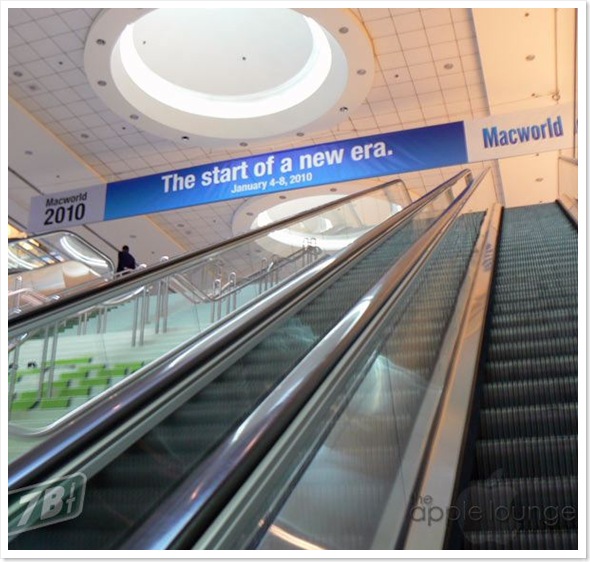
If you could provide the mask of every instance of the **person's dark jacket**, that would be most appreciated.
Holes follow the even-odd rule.
[[[136,268],[136,263],[134,258],[128,251],[122,250],[118,254],[118,260],[117,273],[126,270],[132,270]]]

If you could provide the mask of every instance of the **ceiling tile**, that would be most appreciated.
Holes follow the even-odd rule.
[[[8,48],[12,48],[25,43],[25,40],[16,32],[14,28],[9,28],[8,31]]]
[[[445,89],[464,88],[466,87],[464,78],[461,73],[454,73],[456,74],[444,75],[439,75],[438,79],[442,89],[445,90]]]
[[[417,48],[427,46],[428,44],[427,36],[424,30],[419,30],[407,33],[399,34],[399,40],[404,50],[409,49]]]
[[[468,38],[474,37],[475,35],[474,24],[470,21],[462,21],[454,23],[455,34],[458,40]]]
[[[432,62],[433,58],[431,52],[430,47],[422,47],[417,49],[410,49],[405,51],[404,54],[408,66],[419,64],[427,62]]]
[[[454,22],[467,21],[471,21],[472,19],[471,8],[453,8],[451,11],[451,16]]]
[[[406,64],[404,56],[400,51],[396,53],[392,53],[381,55],[377,57],[380,64],[382,70],[392,69],[393,68],[405,66]]]
[[[385,18],[386,19],[390,19],[390,14],[388,8],[362,8],[360,9],[362,17],[365,21],[372,21]]]
[[[428,78],[420,79],[414,81],[414,86],[417,93],[427,93],[435,91],[440,91],[440,84],[437,77],[432,77]]]
[[[419,100],[416,95],[411,96],[401,97],[395,97],[395,104],[397,111],[401,119],[401,114],[406,111],[419,109],[420,105]]]
[[[436,105],[440,105],[444,104],[444,98],[442,93],[439,89],[435,91],[432,91],[424,93],[419,93],[418,98],[422,106],[426,108],[427,106]]]
[[[448,105],[449,103],[462,102],[469,102],[469,97],[467,89],[464,85],[463,87],[448,88],[443,90],[443,94],[445,101]]]
[[[53,16],[45,18],[37,19],[36,22],[45,33],[49,35],[53,35],[58,34],[65,33],[69,31],[68,27],[60,17],[54,14]]]
[[[400,34],[420,30],[424,28],[423,23],[420,11],[410,13],[401,15],[395,15],[393,18],[396,30]]]
[[[67,24],[70,29],[75,30],[83,29],[87,29],[92,22],[91,17],[83,10],[71,10],[71,11],[60,14],[61,19]]]
[[[378,102],[390,99],[390,92],[387,86],[372,88],[367,97],[367,101],[372,102]]]
[[[434,63],[423,63],[425,64],[416,65],[410,68],[410,73],[413,79],[416,80],[424,78],[428,78],[436,75],[436,69]]]
[[[393,24],[393,20],[390,17],[381,19],[369,21],[366,22],[366,26],[370,33],[372,37],[376,38],[380,38],[386,36],[394,36],[395,32],[395,28]]]
[[[55,92],[55,94],[59,99],[63,101],[64,104],[68,104],[80,100],[80,96],[71,88],[66,88]]]
[[[75,33],[71,32],[67,32],[53,37],[53,41],[65,52],[67,52],[82,48],[84,47],[83,42]]]
[[[24,44],[10,49],[10,53],[13,58],[20,63],[25,63],[40,59],[38,58],[41,56],[34,50],[29,46]]]
[[[416,93],[413,82],[406,82],[390,86],[391,95],[397,104],[398,98],[403,97],[411,96],[415,96]]]
[[[430,28],[427,28],[426,33],[427,33],[428,43],[432,45],[443,43],[456,40],[455,32],[453,25],[443,25]]]
[[[30,76],[34,78],[38,78],[42,77],[47,76],[54,73],[54,70],[45,62],[41,60],[37,60],[24,64],[24,68]]]
[[[12,27],[31,21],[31,16],[23,9],[10,8],[7,10],[8,16],[8,24]]]
[[[402,67],[398,67],[388,70],[383,73],[387,80],[387,84],[394,85],[400,83],[406,82],[412,80],[408,67],[404,66]]]
[[[451,24],[452,22],[450,10],[448,9],[435,8],[435,9],[421,9],[422,19],[426,27],[433,27],[442,25]]]
[[[29,22],[18,25],[14,27],[15,31],[27,42],[30,42],[42,39],[46,37],[46,35],[42,28],[34,21],[29,21]]]
[[[435,44],[430,47],[432,54],[434,60],[448,59],[453,58],[458,58],[460,54],[457,42],[453,41],[448,42]]]
[[[390,35],[385,37],[377,38],[373,41],[374,46],[374,50],[376,55],[380,55],[394,52],[398,52],[402,49],[398,39],[396,35]]]

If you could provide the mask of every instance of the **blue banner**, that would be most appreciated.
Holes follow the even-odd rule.
[[[467,151],[463,121],[451,123],[365,137],[207,164],[175,171],[136,178],[107,184],[106,200],[104,220],[109,220],[252,196],[373,177],[467,163]]]

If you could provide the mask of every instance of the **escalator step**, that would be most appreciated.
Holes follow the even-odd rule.
[[[577,307],[560,307],[548,308],[544,306],[540,310],[538,306],[525,311],[519,305],[519,311],[516,313],[513,306],[506,306],[504,311],[500,309],[503,307],[497,306],[494,310],[495,313],[492,318],[491,325],[492,329],[503,328],[529,328],[534,325],[547,325],[555,323],[562,325],[565,323],[577,324],[578,313],[577,312]]]
[[[491,477],[506,478],[564,476],[577,474],[577,436],[551,436],[549,437],[533,437],[517,439],[499,439],[477,440],[476,447],[477,478],[482,479]]]
[[[465,534],[466,544],[464,549],[485,550],[576,550],[578,547],[578,542],[577,531],[511,531],[501,532],[470,532]]]
[[[503,327],[496,324],[489,331],[489,339],[496,344],[502,344],[511,343],[517,341],[527,341],[554,338],[568,338],[577,337],[578,331],[577,324],[570,321],[561,322],[557,321],[552,322],[536,323],[532,324],[528,322],[520,325]]]
[[[492,362],[513,359],[525,360],[528,358],[536,358],[544,356],[571,355],[577,355],[578,347],[577,333],[575,337],[566,338],[562,337],[556,338],[548,338],[540,340],[515,341],[509,342],[499,343],[492,340],[488,347],[488,361]]]
[[[563,478],[535,478],[478,480],[471,483],[467,489],[460,495],[458,507],[464,507],[458,512],[463,515],[462,528],[467,531],[552,530],[575,530],[577,526],[577,477],[565,477]]]
[[[577,435],[577,404],[564,404],[554,403],[549,405],[537,406],[503,407],[504,408],[485,409],[481,411],[481,439],[510,439],[522,437],[537,437],[567,435]]]
[[[500,407],[504,405],[521,406],[573,402],[577,402],[577,377],[570,377],[526,379],[513,381],[489,383],[483,385],[482,398],[482,408],[488,408]]]
[[[485,364],[484,370],[486,382],[508,381],[516,379],[526,379],[560,377],[567,377],[577,375],[578,367],[577,354],[557,357],[544,357],[521,359],[513,359],[500,361],[496,361]]]

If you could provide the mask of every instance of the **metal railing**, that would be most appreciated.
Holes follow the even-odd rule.
[[[298,277],[287,282],[278,289],[266,295],[254,305],[236,316],[229,317],[222,326],[188,342],[180,349],[175,349],[129,376],[116,386],[106,390],[101,396],[91,399],[83,410],[73,412],[36,435],[43,434],[49,436],[45,441],[12,463],[9,468],[9,484],[10,490],[25,485],[40,474],[50,471],[65,459],[83,450],[88,443],[102,435],[109,434],[109,428],[119,424],[140,407],[153,402],[154,398],[162,395],[166,389],[184,379],[187,374],[218,354],[228,353],[235,348],[240,337],[245,337],[249,340],[254,332],[263,329],[266,319],[281,307],[293,306],[312,286],[322,284],[317,275],[330,276],[350,264],[351,259],[404,222],[447,189],[461,180],[471,181],[471,173],[465,170],[361,237],[329,259],[315,264]],[[157,271],[177,270],[164,263]],[[155,272],[148,272],[141,278],[152,280],[155,276]],[[139,281],[126,281],[125,287],[136,287]],[[115,290],[107,290],[110,295]],[[92,296],[87,301],[92,302]]]
[[[300,409],[315,391],[328,372],[332,370],[352,346],[358,346],[372,337],[372,332],[365,330],[375,318],[393,305],[401,289],[418,270],[426,255],[452,222],[483,178],[485,172],[477,180],[471,181],[451,205],[378,282],[312,350],[238,427],[233,430],[207,460],[186,476],[178,488],[173,491],[121,547],[126,550],[145,549],[183,549],[192,547],[196,539],[208,526],[225,505],[227,498],[233,494],[286,428]]]

